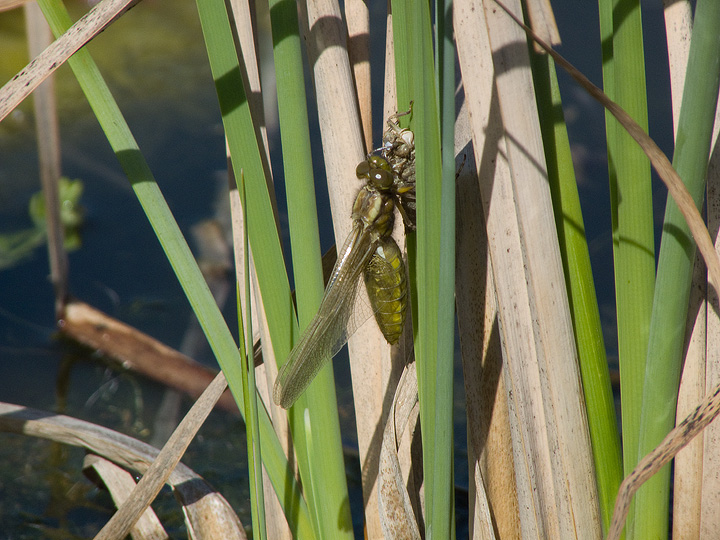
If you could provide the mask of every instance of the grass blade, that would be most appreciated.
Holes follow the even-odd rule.
[[[299,23],[296,4],[274,0],[269,2],[273,36],[273,47],[277,80],[278,105],[282,143],[288,212],[300,328],[306,327],[317,311],[324,293],[312,162]],[[352,523],[349,511],[347,485],[343,457],[332,364],[327,363],[295,406],[288,413],[306,496],[311,510],[318,522],[317,534],[328,539],[352,536]],[[323,448],[323,460],[312,459],[311,448]]]
[[[656,447],[674,426],[677,395],[683,353],[685,322],[687,315],[695,247],[687,225],[676,203],[669,196],[667,204],[658,264],[657,280],[650,331],[637,458],[639,459]],[[690,51],[673,164],[698,207],[702,205],[720,78],[720,3],[702,0],[697,3]],[[636,496],[634,529],[638,538],[666,538],[668,533],[670,467],[665,467],[641,488]]]
[[[262,458],[258,425],[258,410],[253,349],[252,312],[250,288],[250,257],[244,256],[244,280],[245,316],[243,317],[239,291],[237,295],[239,335],[239,348],[242,361],[244,402],[246,425],[246,441],[248,456],[248,468],[250,479],[250,491],[253,537],[263,540],[267,537],[263,483]],[[244,178],[241,171],[239,193],[243,217],[248,215],[247,202]],[[243,254],[249,254],[249,243],[247,226],[243,226]],[[243,320],[248,322],[243,325]]]
[[[588,248],[568,137],[563,116],[554,62],[546,55],[532,54],[533,72],[545,152],[557,230],[577,347],[598,485],[601,514],[605,531],[609,527],[616,495],[623,476],[621,450],[609,373],[602,332],[598,302],[596,297]]]
[[[236,400],[241,403],[243,394],[241,385],[240,360],[237,347],[177,225],[115,102],[88,52],[82,49],[68,61],[79,82],[155,231],[192,306],[227,379]],[[298,536],[313,537],[307,508],[301,498],[299,487],[293,480],[289,481],[281,476],[287,468],[286,460],[266,412],[262,410],[260,420],[263,454],[268,472],[283,502],[294,500],[296,506],[285,508],[286,514],[298,532]],[[40,5],[55,35],[62,34],[71,24],[70,17],[61,2],[54,0],[41,0]],[[257,146],[250,123],[250,140]],[[286,298],[289,306],[289,287]]]
[[[651,184],[649,161],[620,125],[606,112],[606,130],[610,181],[618,338],[618,350],[621,384],[623,458],[625,475],[637,464],[637,450],[643,382],[654,285],[655,266]],[[609,44],[603,49],[603,77],[605,93],[622,107],[647,131],[647,112],[640,5],[639,1],[628,2],[625,9],[617,10],[618,1],[604,0],[600,2],[600,24],[603,43]]]
[[[418,226],[416,271],[417,313],[413,312],[413,320],[416,327],[416,355],[423,444],[423,467],[425,482],[426,531],[428,538],[454,538],[454,500],[450,495],[452,471],[452,374],[454,339],[454,170],[448,187],[443,175],[435,61],[441,64],[446,58],[434,60],[429,6],[422,2],[412,2],[406,6],[396,1],[393,5],[393,27],[396,50],[396,67],[398,102],[413,99],[413,106],[416,152]],[[444,73],[454,86],[452,71]],[[454,108],[450,114],[450,126],[454,125]],[[452,155],[454,146],[451,135],[449,150]],[[452,156],[450,168],[455,168]],[[448,99],[455,98],[452,91]]]
[[[354,85],[348,49],[352,55],[353,46],[362,46],[366,38],[353,40],[348,35],[338,3],[332,0],[312,0],[307,3],[307,53],[313,78],[329,199],[332,213],[336,245],[341,247],[351,230],[352,221],[349,217],[360,187],[355,170],[357,164],[366,158],[366,149],[375,148],[372,144],[364,145],[357,109],[359,99],[355,87],[361,92],[362,82],[356,78]],[[348,347],[359,455],[362,469],[362,484],[365,507],[365,525],[367,537],[372,538],[382,535],[377,509],[377,483],[380,441],[376,427],[384,423],[388,413],[386,402],[391,375],[395,369],[390,348],[377,325],[371,322],[360,327],[348,340]],[[351,27],[350,5],[346,3],[347,23]]]

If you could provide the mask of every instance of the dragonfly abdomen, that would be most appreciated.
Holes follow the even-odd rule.
[[[405,267],[400,249],[390,236],[378,240],[378,244],[374,254],[364,270],[364,279],[371,305],[375,314],[376,321],[388,343],[393,344],[397,343],[403,331],[407,308],[407,283]]]

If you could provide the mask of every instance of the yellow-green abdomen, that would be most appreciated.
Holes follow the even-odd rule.
[[[391,237],[379,239],[377,248],[364,272],[364,278],[370,302],[375,314],[376,321],[387,341],[391,344],[397,343],[403,330],[406,315],[407,301],[407,284],[405,267],[400,250],[396,243]]]

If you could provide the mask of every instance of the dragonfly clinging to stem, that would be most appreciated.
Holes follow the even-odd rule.
[[[304,391],[326,362],[339,351],[349,337],[347,325],[356,303],[359,280],[362,274],[375,319],[389,344],[397,343],[403,330],[407,309],[407,282],[405,266],[400,249],[391,236],[394,223],[394,208],[398,208],[408,229],[415,230],[415,154],[413,133],[408,129],[400,129],[396,119],[405,112],[391,117],[383,137],[383,146],[358,165],[356,171],[357,177],[366,182],[357,195],[352,211],[353,228],[338,255],[319,310],[295,346],[279,373],[274,386],[273,401],[284,408],[289,408]]]

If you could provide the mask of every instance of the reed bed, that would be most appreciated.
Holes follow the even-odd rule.
[[[122,538],[170,473],[200,424],[227,384],[247,425],[253,538],[354,538],[331,362],[287,411],[272,401],[274,379],[320,306],[324,291],[308,110],[317,110],[337,247],[351,232],[350,210],[360,187],[355,166],[382,148],[372,140],[370,78],[384,76],[369,60],[369,26],[386,28],[384,119],[399,111],[397,130],[413,130],[418,230],[395,225],[394,236],[404,249],[409,269],[410,321],[398,345],[389,346],[375,323],[360,325],[348,338],[363,493],[364,535],[368,538],[455,538],[456,532],[453,425],[455,340],[459,338],[466,394],[469,470],[469,529],[471,538],[715,538],[720,530],[713,419],[720,407],[714,366],[720,262],[713,244],[717,233],[716,113],[720,72],[720,3],[696,0],[694,18],[688,1],[666,7],[676,146],[671,162],[648,136],[648,111],[640,2],[599,1],[603,90],[593,85],[549,47],[559,40],[550,6],[530,1],[391,2],[386,21],[370,20],[365,5],[324,0],[256,6],[242,1],[196,0],[227,143],[240,329],[236,343],[139,147],[85,45],[129,8],[127,1],[103,0],[74,24],[60,0],[38,0],[56,40],[0,91],[1,119],[64,62],[72,68],[180,282],[222,370],[197,403],[206,407],[185,420],[136,488],[150,495],[130,497],[98,538]],[[598,303],[556,72],[557,67],[567,70],[579,85],[605,107],[614,267],[622,429],[618,429]],[[263,104],[258,45],[270,32],[292,252],[283,253]],[[656,255],[651,176],[653,167],[669,191],[658,254]],[[59,317],[67,316],[66,270],[58,232],[51,244]],[[676,459],[674,483],[668,462],[697,435],[701,435]],[[295,292],[291,290],[285,257],[291,257]],[[48,180],[60,173],[48,165]],[[699,215],[707,196],[707,218]],[[533,30],[521,25],[524,13]]]

